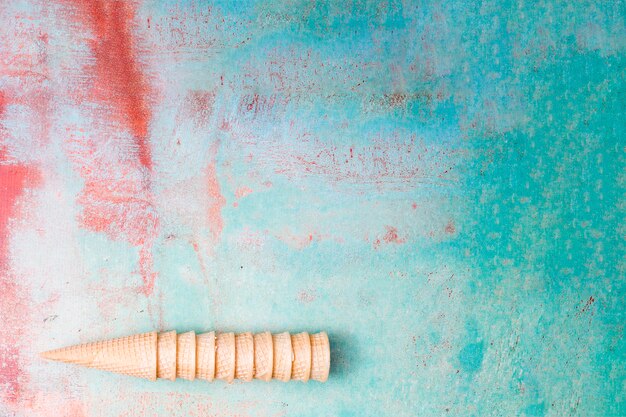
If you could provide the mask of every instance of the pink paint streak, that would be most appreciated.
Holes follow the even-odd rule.
[[[377,248],[382,244],[403,244],[406,242],[406,238],[399,235],[397,228],[390,226],[385,226],[387,232],[382,237],[378,238],[374,241],[374,247]]]
[[[9,344],[5,346],[4,344],[0,346],[0,362],[2,365],[0,368],[0,387],[3,391],[4,397],[7,402],[14,405],[18,402],[22,392],[23,391],[22,384],[25,378],[20,361],[20,350],[17,346]]]
[[[4,92],[0,90],[0,116],[1,118],[4,114],[6,107],[6,100]]]
[[[152,159],[148,139],[148,131],[151,116],[147,97],[150,91],[134,52],[132,25],[135,13],[132,2],[96,0],[65,0],[73,5],[76,17],[81,25],[91,33],[92,37],[89,45],[95,57],[95,65],[91,69],[92,99],[107,106],[106,116],[119,123],[133,135],[136,147],[137,157],[142,166],[150,170],[152,166]]]
[[[38,172],[31,167],[10,162],[4,150],[0,148],[0,292],[2,296],[0,304],[0,315],[2,322],[0,329],[0,388],[7,402],[11,404],[17,403],[23,390],[23,384],[27,378],[22,366],[22,361],[20,357],[20,343],[23,326],[29,314],[28,307],[27,293],[11,275],[9,261],[9,253],[10,221],[18,215],[17,203],[26,188],[35,187],[39,181]]]
[[[133,2],[94,0],[62,0],[70,5],[69,16],[75,20],[83,31],[94,58],[94,64],[86,67],[78,77],[89,80],[85,98],[99,106],[94,111],[94,123],[70,136],[66,142],[68,154],[85,183],[84,187],[78,199],[83,208],[80,218],[82,225],[92,231],[105,233],[113,240],[125,241],[139,248],[138,270],[143,282],[138,291],[146,295],[152,294],[157,274],[153,272],[152,245],[158,233],[159,221],[153,202],[150,177],[153,166],[152,156],[148,138],[151,113],[149,104],[151,91],[137,56],[133,28],[135,12]]]
[[[275,172],[296,179],[306,176],[323,178],[335,183],[343,183],[373,185],[380,189],[389,188],[405,189],[414,187],[420,184],[443,184],[447,181],[456,181],[454,166],[460,158],[460,151],[449,149],[426,143],[412,134],[397,132],[387,135],[380,135],[370,140],[371,144],[350,146],[325,143],[313,137],[307,132],[294,132],[295,137],[293,142],[278,144],[256,160],[265,163],[271,162]]]
[[[301,303],[306,304],[308,304],[316,300],[317,298],[315,291],[301,291],[298,295],[298,299]]]
[[[199,90],[195,90],[188,92],[183,109],[182,116],[192,120],[196,128],[205,128],[208,126],[213,113],[216,96],[215,92]]]
[[[268,96],[264,96],[254,93],[242,97],[239,104],[239,113],[242,117],[250,114],[254,117],[260,114],[270,114],[274,108],[277,102],[277,97],[275,94]],[[289,101],[286,99],[281,103],[284,105]]]
[[[235,193],[235,197],[239,199],[245,197],[253,192],[253,191],[251,188],[244,186],[236,189]]]
[[[153,271],[152,246],[158,234],[159,222],[158,216],[152,202],[153,197],[143,171],[136,160],[126,160],[124,156],[111,151],[110,142],[120,138],[98,139],[103,133],[94,128],[94,139],[79,131],[66,140],[66,148],[69,157],[84,180],[84,186],[78,198],[78,202],[84,208],[78,218],[83,226],[92,231],[104,233],[113,240],[125,241],[139,248],[139,272],[142,278],[143,284],[138,291],[148,296],[153,292],[156,275]]]
[[[215,241],[217,241],[221,235],[224,226],[221,212],[223,207],[226,205],[226,200],[221,193],[221,189],[217,177],[215,159],[212,162],[208,164],[205,171],[206,173],[206,177],[208,194],[211,199],[207,212],[208,223]],[[214,147],[213,153],[215,154],[218,147]]]
[[[451,220],[446,224],[445,229],[445,233],[449,235],[454,235],[456,232],[456,228],[455,223]]]
[[[278,239],[292,247],[299,250],[304,249],[310,246],[315,242],[319,242],[323,240],[331,239],[331,236],[326,235],[324,236],[317,232],[306,233],[302,234],[293,233],[290,231],[285,231],[275,235],[277,239]]]

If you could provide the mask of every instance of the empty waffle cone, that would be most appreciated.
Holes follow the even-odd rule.
[[[291,379],[306,382],[309,380],[311,372],[311,364],[312,360],[311,355],[312,350],[310,338],[308,333],[304,332],[291,336],[293,354],[294,356],[292,367]]]
[[[330,347],[328,337],[324,331],[310,336],[311,344],[311,379],[321,382],[325,382],[327,381],[330,369]]]
[[[197,378],[209,381],[213,381],[215,374],[215,361],[216,355],[215,346],[216,348],[215,340],[216,342],[215,332],[201,334],[196,336],[196,345],[197,359],[196,376]]]
[[[268,381],[272,378],[274,360],[273,355],[273,340],[271,332],[265,332],[254,335],[254,363],[255,373],[254,377],[261,380]]]
[[[253,335],[250,333],[237,334],[235,338],[236,348],[236,363],[235,378],[245,381],[252,381],[254,374],[254,342]]]
[[[158,333],[158,341],[157,345],[158,349],[158,355],[157,372],[158,378],[174,381],[176,379],[177,357],[177,336],[176,331],[170,331],[166,332]]]
[[[273,337],[274,364],[273,371],[273,378],[286,382],[290,380],[291,374],[293,356],[291,338],[289,333],[286,332],[278,334],[274,334]]]
[[[157,332],[150,332],[126,337],[72,346],[42,353],[41,356],[46,359],[80,365],[88,367],[151,380],[157,380]]]
[[[177,377],[189,380],[194,380],[196,375],[196,339],[195,332],[191,331],[189,332],[178,335],[177,340]]]
[[[224,380],[228,382],[232,382],[235,376],[236,348],[235,341],[235,337],[234,333],[218,333],[216,341],[216,373],[215,378]]]

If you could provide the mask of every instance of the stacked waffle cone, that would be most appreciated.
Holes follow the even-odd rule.
[[[235,378],[246,382],[255,379],[267,381],[273,378],[283,381],[295,380],[305,382],[310,379],[322,382],[327,380],[330,367],[330,350],[328,338],[325,332],[310,335],[306,332],[292,335],[288,333],[273,334],[266,332],[257,334],[247,333],[238,334],[213,332],[200,334],[189,332],[178,334],[174,331],[160,333],[152,332],[114,339],[72,346],[42,353],[42,358],[153,380],[159,378],[173,380],[180,378],[190,380],[199,379],[211,381],[217,378],[231,383]]]

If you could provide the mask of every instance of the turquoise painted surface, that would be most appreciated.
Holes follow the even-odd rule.
[[[7,98],[2,118],[3,165],[35,167],[38,180],[24,187],[4,233],[8,242],[2,283],[13,289],[0,298],[7,325],[0,347],[3,357],[0,414],[7,415],[126,416],[240,415],[259,416],[626,416],[625,269],[626,2],[300,1],[259,2],[128,2],[121,17],[103,5],[104,21],[127,18],[127,52],[138,74],[106,78],[123,70],[114,64],[107,31],[100,38],[89,13],[71,2],[18,2],[2,5],[3,64],[0,85]],[[52,347],[170,327],[178,330],[281,331],[329,331],[332,348],[332,374],[327,384],[147,382],[40,361],[35,354]],[[151,167],[137,163],[141,136],[128,120],[115,83],[126,83],[135,107],[145,104]],[[39,129],[41,110],[30,96],[47,97],[46,129]]]

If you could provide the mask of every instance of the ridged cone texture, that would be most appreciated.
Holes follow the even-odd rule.
[[[79,365],[111,372],[153,380],[157,379],[157,332],[149,332],[125,337],[72,346],[42,353],[42,357],[46,359]]]
[[[196,336],[196,343],[197,361],[196,376],[197,378],[209,381],[213,381],[215,376],[215,364],[216,354],[215,343],[216,339],[215,332],[201,334]]]
[[[233,381],[235,375],[236,349],[234,333],[218,333],[216,341],[216,373],[215,378],[224,380],[229,383]]]
[[[273,343],[272,334],[269,332],[254,334],[254,361],[255,373],[254,377],[264,381],[268,381],[272,379],[274,358],[273,357]]]
[[[312,359],[311,368],[311,379],[321,382],[327,381],[330,369],[330,348],[328,336],[324,331],[316,334],[311,335],[311,355]]]
[[[41,353],[43,358],[154,380],[158,378],[173,380],[180,378],[191,380],[197,378],[210,381],[220,379],[231,382],[236,378],[246,382],[255,378],[266,381],[273,378],[282,381],[296,380],[305,382],[311,379],[323,382],[327,380],[330,368],[330,349],[328,337],[324,332],[310,335],[306,332],[292,335],[287,332],[273,335],[267,332],[257,334],[247,333],[240,334],[211,332],[197,335],[193,332],[178,334],[174,331],[160,333],[150,332],[121,338],[78,345]]]
[[[273,335],[274,357],[273,378],[285,382],[289,381],[291,377],[291,373],[293,357],[291,338],[289,333],[285,332],[286,333],[275,334]]]
[[[254,374],[254,339],[252,333],[245,333],[236,335],[235,343],[236,345],[236,363],[235,378],[245,381],[252,381]]]
[[[177,376],[180,378],[190,380],[194,380],[196,376],[196,339],[195,332],[192,331],[178,335],[177,342]]]
[[[309,380],[311,372],[311,344],[309,334],[305,332],[294,335],[291,336],[292,342],[292,346],[294,357],[292,367],[292,372],[291,379],[299,381],[306,382]]]
[[[172,381],[176,380],[177,366],[177,336],[176,331],[170,331],[166,332],[158,333],[158,357],[157,374],[159,379],[168,379]]]

